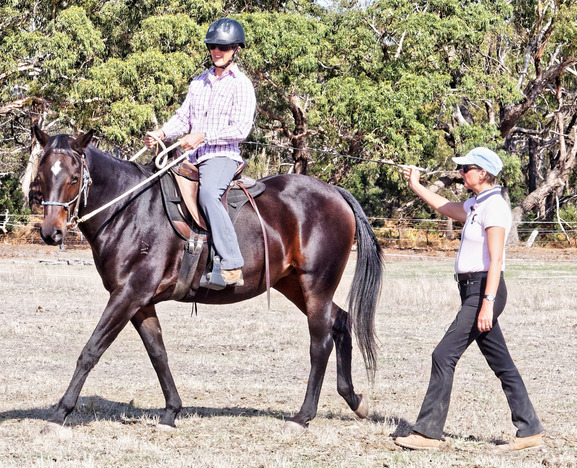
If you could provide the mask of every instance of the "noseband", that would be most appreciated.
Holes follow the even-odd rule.
[[[64,208],[67,212],[67,223],[75,222],[78,218],[79,208],[80,204],[78,202],[75,207],[73,217],[70,216],[70,206],[76,202],[83,194],[84,198],[84,205],[86,208],[89,185],[90,187],[92,180],[91,180],[84,153],[80,155],[72,151],[73,157],[79,157],[81,162],[81,176],[82,182],[78,194],[73,199],[68,202],[41,201],[41,206],[59,206]],[[56,148],[51,152],[62,154],[70,154],[70,151],[60,148]]]

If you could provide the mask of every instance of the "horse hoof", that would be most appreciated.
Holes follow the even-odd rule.
[[[361,394],[360,396],[361,400],[358,407],[354,412],[359,418],[363,419],[367,418],[369,411],[369,407],[368,398],[366,398]]]
[[[173,426],[172,426],[165,424],[157,424],[156,427],[157,430],[161,432],[171,432],[176,430],[177,429]]]
[[[57,434],[62,432],[63,430],[63,426],[59,424],[52,422],[48,422],[41,430],[40,432],[42,435]]]
[[[50,436],[55,437],[61,440],[69,440],[72,436],[72,431],[70,428],[66,428],[59,424],[53,422],[49,422],[41,429],[40,434],[44,436]]]
[[[307,429],[305,427],[293,421],[288,420],[290,421],[285,421],[283,429],[283,432],[288,433],[294,434],[296,435],[304,433]]]

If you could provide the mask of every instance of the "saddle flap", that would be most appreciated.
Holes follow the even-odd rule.
[[[186,160],[171,170],[179,190],[184,206],[196,224],[205,231],[209,231],[207,222],[198,204],[199,173],[197,166]],[[241,174],[247,165],[244,161],[238,167],[231,183],[221,198],[222,203],[234,223],[239,210],[242,206],[248,202],[247,194],[240,188],[243,187],[254,199],[266,189],[263,183]]]
[[[171,170],[175,174],[175,178],[183,200],[185,205],[192,217],[195,223],[201,228],[206,231],[208,231],[207,223],[198,207],[198,191],[199,179],[198,168],[187,160],[185,160],[179,165]]]

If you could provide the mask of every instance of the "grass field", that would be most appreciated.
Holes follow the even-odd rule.
[[[165,400],[137,333],[130,327],[124,330],[90,375],[63,432],[45,437],[39,433],[68,384],[77,358],[101,314],[108,297],[86,251],[0,246],[0,357],[0,467],[355,467],[577,467],[577,367],[577,257],[574,252],[556,251],[552,256],[525,250],[511,253],[506,274],[510,301],[500,321],[511,352],[523,376],[534,405],[546,429],[544,450],[506,454],[498,453],[494,446],[515,436],[503,391],[474,344],[464,355],[457,369],[443,450],[432,453],[409,452],[394,446],[393,437],[407,434],[416,417],[427,386],[431,353],[458,309],[458,294],[452,276],[452,257],[408,251],[388,252],[384,287],[377,319],[381,351],[375,384],[368,384],[360,356],[355,353],[354,374],[356,389],[370,396],[371,412],[367,420],[358,420],[337,393],[334,354],[329,364],[317,416],[302,436],[282,432],[283,422],[301,407],[308,375],[308,334],[304,316],[278,293],[273,293],[271,310],[267,310],[265,296],[233,306],[199,306],[197,316],[187,304],[161,303],[159,313],[170,362],[184,406],[175,431],[167,433],[154,429]],[[344,306],[354,264],[351,260],[335,301]]]

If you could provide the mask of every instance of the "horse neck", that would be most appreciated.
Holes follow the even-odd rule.
[[[92,181],[91,190],[106,192],[105,196],[109,199],[115,194],[118,195],[140,182],[143,178],[143,174],[136,167],[133,163],[121,160],[101,151],[94,147],[90,146],[85,151],[86,161]],[[103,203],[107,202],[104,199]]]
[[[81,200],[80,215],[85,216],[124,194],[145,179],[145,174],[133,163],[116,158],[93,147],[89,146],[85,151],[86,163],[91,179],[91,184],[88,190],[87,204],[84,208],[84,199]],[[86,223],[82,223],[87,231],[98,229],[117,211],[121,205],[130,199],[132,195],[128,195],[110,207],[98,213]],[[146,197],[139,197],[138,204]]]

